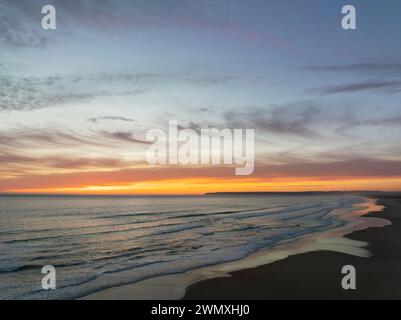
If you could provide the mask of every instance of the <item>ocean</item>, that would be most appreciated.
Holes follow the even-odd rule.
[[[363,197],[348,195],[290,195],[273,196],[211,196],[177,197],[17,197],[0,197],[0,299],[64,299],[79,298],[109,288],[133,283],[161,275],[176,274],[202,267],[242,259],[253,253],[270,248],[282,243],[294,241],[305,235],[343,226],[348,222],[332,210],[350,208],[355,204],[365,201]],[[41,286],[43,275],[41,271],[46,264],[56,267],[57,290],[43,290]]]

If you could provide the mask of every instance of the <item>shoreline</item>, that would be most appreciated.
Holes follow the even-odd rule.
[[[380,210],[380,206],[374,205],[374,200],[370,199],[369,204],[366,202],[357,204],[353,209],[339,209],[337,214],[351,222],[345,226],[335,229],[330,229],[323,232],[309,234],[300,238],[286,241],[273,248],[268,248],[252,254],[244,259],[191,270],[184,273],[155,277],[135,283],[107,289],[89,295],[82,298],[92,300],[128,300],[137,299],[141,300],[150,299],[163,300],[170,299],[175,300],[184,298],[196,299],[197,291],[194,298],[190,296],[197,285],[221,279],[231,280],[236,272],[271,264],[288,259],[295,255],[324,250],[329,250],[363,257],[367,257],[371,254],[364,248],[368,243],[345,238],[344,235],[357,230],[378,226],[378,227],[387,225],[389,221],[378,218],[367,218],[365,213]],[[207,294],[199,298],[206,299],[212,298]]]
[[[244,269],[230,273],[230,278],[218,278],[207,280],[190,285],[187,289],[184,299],[253,299],[257,300],[294,299],[316,299],[320,300],[337,299],[401,299],[401,240],[401,195],[380,195],[374,198],[378,199],[378,204],[384,205],[384,210],[380,212],[371,212],[364,217],[369,218],[382,218],[390,220],[392,224],[384,228],[376,227],[354,231],[345,235],[344,239],[367,243],[367,249],[372,253],[371,257],[360,257],[339,252],[323,250],[300,253],[279,261],[253,268]],[[353,265],[356,270],[356,290],[344,290],[341,286],[342,275],[341,270],[344,265]]]

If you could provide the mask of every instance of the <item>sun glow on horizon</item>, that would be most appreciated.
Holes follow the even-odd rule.
[[[370,191],[397,191],[401,190],[401,177],[398,178],[354,179],[327,180],[323,179],[301,179],[297,180],[285,179],[272,179],[269,181],[254,179],[235,179],[227,181],[223,179],[205,178],[198,178],[196,179],[190,178],[139,182],[115,185],[84,185],[76,187],[38,188],[23,188],[2,190],[5,193],[28,194],[65,194],[88,195],[201,195],[206,193],[219,192],[291,192],[314,191],[354,191],[359,190]]]

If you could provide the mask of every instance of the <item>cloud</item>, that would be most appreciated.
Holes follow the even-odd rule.
[[[155,0],[151,1],[99,0],[50,0],[45,3],[38,1],[24,1],[2,0],[0,7],[0,44],[2,48],[45,47],[62,39],[65,35],[70,36],[79,35],[82,29],[103,36],[107,33],[113,33],[120,29],[133,29],[158,28],[163,30],[194,29],[219,35],[223,35],[239,41],[251,41],[259,44],[282,45],[282,41],[266,30],[251,29],[234,21],[231,16],[240,15],[243,9],[241,3],[230,3],[228,15],[226,1],[217,2],[213,0],[193,1],[172,0],[167,2]],[[51,4],[55,6],[58,14],[57,21],[64,29],[57,29],[57,36],[53,33],[43,32],[40,25],[41,9],[44,4]]]
[[[0,133],[0,143],[3,149],[7,147],[16,148],[37,148],[39,145],[43,148],[47,147],[64,146],[74,146],[92,144],[96,145],[97,141],[91,139],[86,135],[76,133],[71,130],[63,130],[47,129],[20,128],[1,132]]]
[[[111,12],[116,9],[115,2],[121,3],[121,1],[101,0],[88,0],[82,1],[78,0],[60,1],[62,0],[36,1],[24,1],[2,0],[0,4],[0,45],[3,49],[40,48],[45,48],[50,43],[49,38],[53,44],[61,39],[61,36],[69,35],[73,33],[78,33],[83,24],[90,20],[91,15],[95,14]],[[57,23],[64,26],[56,32],[47,32],[42,29],[41,24],[41,20],[43,16],[41,12],[42,7],[48,4],[55,5],[57,12]]]
[[[100,121],[105,120],[123,121],[124,122],[135,122],[135,120],[131,118],[128,118],[120,116],[98,116],[100,117],[91,118],[87,119],[88,122],[97,123]]]
[[[21,1],[14,1],[4,0],[0,5],[0,46],[3,48],[12,47],[10,48],[33,47],[42,47],[46,45],[47,39],[40,26],[40,20],[35,21],[33,18],[33,9],[30,14],[28,8],[32,8],[30,4],[25,2],[26,6],[22,9],[19,4],[14,4]],[[41,18],[39,9],[37,9],[38,17]]]
[[[348,132],[359,127],[366,127],[375,126],[385,128],[401,127],[401,116],[399,112],[386,113],[382,112],[376,114],[366,113],[366,108],[351,108],[344,106],[337,106],[333,108],[329,105],[319,104],[314,101],[295,101],[291,102],[266,106],[244,107],[237,110],[226,111],[222,114],[223,122],[211,124],[218,128],[246,128],[255,129],[257,137],[263,136],[268,137],[272,135],[276,137],[290,138],[304,138],[324,141],[335,137],[342,136],[351,137]],[[196,129],[200,127],[208,127],[199,122],[189,123],[184,127]],[[362,135],[360,138],[365,139]]]
[[[305,137],[319,137],[319,134],[311,126],[319,119],[323,109],[312,102],[304,101],[281,105],[274,105],[270,107],[253,107],[240,111],[229,111],[224,113],[224,118],[229,127],[236,128],[253,128],[268,133],[284,135],[289,135]]]
[[[397,77],[401,75],[401,63],[377,63],[367,62],[365,63],[339,65],[331,65],[311,66],[301,67],[301,70],[305,70],[318,72],[347,73],[353,73],[374,76],[392,76],[391,79],[381,80],[369,80],[341,85],[326,86],[309,90],[310,91],[324,95],[343,93],[350,93],[366,91],[376,91],[386,93],[397,93],[401,91],[401,80]]]
[[[212,127],[219,128],[217,127],[221,127],[221,124],[211,124],[209,121],[207,122],[186,121],[180,121],[182,122],[178,123],[178,129],[181,130],[188,130],[186,129],[192,130],[199,134],[201,134],[201,130],[204,129]]]
[[[353,125],[372,126],[386,126],[393,125],[397,126],[401,125],[401,116],[395,116],[391,118],[374,119],[364,120],[355,120],[351,121],[352,126]]]
[[[119,132],[99,131],[95,130],[87,131],[76,131],[63,128],[54,129],[52,128],[34,128],[25,127],[6,131],[0,131],[0,142],[3,151],[5,148],[25,150],[31,149],[35,150],[44,149],[56,150],[57,147],[72,147],[76,148],[81,147],[88,147],[92,146],[96,147],[121,148],[121,144],[116,145],[115,140],[118,140],[132,143],[133,142],[140,144],[149,143],[146,141],[135,137],[135,133],[130,131]]]
[[[311,91],[324,95],[328,95],[342,93],[351,93],[365,91],[379,91],[385,93],[397,93],[401,91],[401,81],[368,81],[364,82],[354,83],[343,85],[328,86],[315,89]]]
[[[0,163],[2,163],[2,169],[6,166],[16,168],[18,173],[21,173],[21,165],[31,169],[33,165],[39,168],[47,167],[47,168],[70,169],[68,170],[78,169],[99,168],[103,169],[108,168],[119,168],[132,166],[134,162],[115,158],[89,157],[68,157],[65,155],[55,155],[38,157],[28,156],[18,154],[6,153],[0,152]]]
[[[374,63],[368,62],[366,63],[351,64],[341,65],[330,65],[314,66],[310,66],[302,67],[301,69],[305,70],[323,72],[349,72],[370,73],[374,73],[397,74],[401,74],[401,63]]]
[[[239,179],[232,172],[232,168],[228,167],[209,166],[193,167],[166,166],[161,167],[144,167],[140,168],[98,172],[81,172],[62,174],[28,175],[11,179],[0,179],[0,191],[4,192],[9,190],[24,189],[24,190],[46,188],[69,188],[89,186],[108,186],[130,184],[140,182],[202,178],[210,178],[223,179],[227,181]],[[275,165],[271,164],[256,164],[255,171],[251,178],[253,182],[260,181],[275,181],[275,179],[312,179],[317,181],[326,179],[333,180],[388,178],[401,178],[401,162],[375,159],[362,159],[322,163],[299,163]]]
[[[336,179],[347,178],[359,178],[390,177],[401,177],[401,162],[397,161],[363,158],[357,158],[343,161],[316,163],[312,162],[277,165],[269,166],[262,166],[258,169],[255,169],[256,174],[260,174],[265,177],[282,177],[315,177],[320,179],[329,178]]]
[[[122,132],[110,132],[95,130],[75,131],[63,128],[32,128],[25,127],[6,131],[0,131],[0,170],[3,176],[13,176],[27,174],[35,172],[53,172],[57,169],[73,172],[77,170],[94,169],[108,170],[132,166],[143,160],[143,152],[148,142],[139,138],[140,134],[128,131]]]
[[[92,81],[97,81],[109,83],[120,84],[124,82],[129,83],[133,83],[147,85],[154,85],[160,83],[168,83],[173,82],[190,84],[198,86],[210,86],[224,84],[236,79],[237,77],[233,75],[223,74],[217,74],[201,75],[185,73],[135,73],[131,74],[99,74],[89,79]]]
[[[75,75],[57,74],[44,77],[30,76],[23,76],[13,71],[13,68],[1,64],[0,71],[0,111],[31,111],[75,103],[87,103],[95,99],[100,98],[118,96],[135,96],[145,94],[151,92],[151,88],[175,82],[181,85],[209,86],[223,85],[236,77],[229,75],[205,75],[168,73],[164,74],[139,73],[135,74],[107,74],[103,73],[83,76],[84,75]]]
[[[152,142],[140,139],[134,137],[133,133],[128,131],[119,131],[113,132],[103,131],[102,130],[101,135],[105,138],[113,140],[117,140],[142,144],[151,144]]]
[[[0,75],[0,111],[30,111],[52,107],[63,105],[70,103],[86,103],[96,98],[114,96],[138,95],[146,93],[150,90],[138,84],[136,88],[129,87],[130,83],[126,83],[117,87],[114,82],[108,82],[101,79],[72,75],[58,75],[41,77],[14,75],[3,71]]]

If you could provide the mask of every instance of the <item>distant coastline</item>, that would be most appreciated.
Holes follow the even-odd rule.
[[[297,195],[295,196],[304,195],[321,195],[319,194],[326,195],[330,194],[337,195],[347,194],[364,195],[381,194],[385,194],[400,193],[398,192],[393,192],[371,191],[361,191],[355,190],[357,191],[310,191],[288,192],[279,192],[281,191],[273,192],[222,192],[206,193],[205,196],[255,196],[278,195]]]

